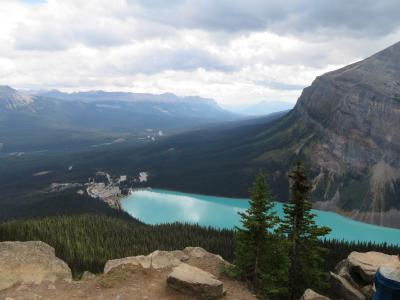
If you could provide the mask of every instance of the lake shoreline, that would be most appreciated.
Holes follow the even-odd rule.
[[[349,212],[337,209],[333,209],[329,208],[325,209],[321,209],[319,206],[314,207],[314,202],[313,205],[313,211],[328,212],[333,213],[345,218],[361,223],[384,228],[400,230],[400,227],[380,225],[373,222],[368,222],[368,218],[358,218],[359,213],[355,212]],[[215,195],[204,194],[198,193],[184,192],[171,189],[156,188],[148,187],[143,188],[139,188],[133,189],[133,193],[137,191],[148,190],[172,193],[182,193],[189,196],[196,197],[200,196],[210,198],[221,198],[229,200],[238,201],[249,201],[249,198],[240,198]],[[121,200],[127,197],[130,197],[130,195],[120,196],[119,203],[119,207],[121,207]],[[282,205],[287,202],[273,201]]]
[[[121,208],[128,213],[148,224],[159,224],[172,223],[176,222],[197,224],[201,226],[210,226],[221,229],[232,229],[239,224],[239,217],[237,212],[247,210],[249,199],[243,198],[215,197],[215,196],[184,193],[168,190],[149,188],[134,189],[133,195],[121,198]],[[341,240],[366,242],[371,241],[377,243],[385,243],[396,245],[400,245],[400,230],[396,228],[385,227],[377,225],[360,222],[331,211],[313,210],[316,214],[317,223],[333,228],[333,232],[329,238]],[[282,202],[276,202],[276,212],[282,216],[283,206]]]

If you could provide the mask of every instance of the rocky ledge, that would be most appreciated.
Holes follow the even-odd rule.
[[[80,280],[72,280],[71,271],[67,264],[55,256],[55,252],[53,248],[42,242],[0,242],[0,299],[14,300],[19,299],[111,299],[122,300],[126,299],[145,300],[161,299],[170,300],[206,299],[217,299],[223,297],[228,300],[256,299],[255,295],[242,283],[226,277],[220,272],[222,265],[230,265],[221,256],[210,253],[200,247],[188,247],[183,250],[169,251],[156,251],[146,256],[137,256],[111,260],[105,264],[104,273],[96,275],[86,271]],[[371,299],[373,294],[373,281],[375,273],[380,266],[400,267],[400,263],[396,256],[375,252],[368,252],[364,253],[352,252],[348,257],[339,263],[331,274],[331,299],[362,300]],[[309,289],[305,291],[302,300],[327,300],[328,298]]]
[[[138,299],[145,299],[149,300],[158,299],[173,300],[196,299],[216,299],[220,298],[236,300],[243,299],[257,299],[243,283],[235,281],[221,274],[221,265],[230,265],[223,258],[198,247],[188,247],[183,250],[171,251],[156,251],[146,256],[137,256],[111,260],[106,263],[103,274],[94,275],[86,271],[83,275],[81,280],[72,280],[71,271],[67,264],[55,256],[54,248],[42,242],[1,242],[0,247],[0,299],[66,299]]]
[[[370,251],[364,253],[356,252],[352,252],[348,257],[337,264],[334,271],[330,273],[331,288],[329,293],[332,299],[357,300],[372,300],[374,292],[374,278],[377,271],[380,267],[388,267],[393,268],[400,267],[400,263],[396,255],[388,255],[383,253]],[[329,300],[330,298],[319,294],[310,289],[307,289],[301,299],[302,300]]]
[[[339,263],[335,268],[335,272],[331,272],[331,278],[332,294],[341,299],[356,300],[367,300],[372,298],[374,291],[373,283],[375,274],[380,266],[387,266],[393,268],[400,267],[400,263],[396,255],[389,255],[377,252],[365,252],[367,253],[352,252],[347,258]]]
[[[39,284],[43,282],[54,282],[58,280],[64,280],[70,282],[72,279],[71,271],[67,264],[56,257],[54,249],[45,243],[38,241],[27,242],[0,242],[0,290],[6,289],[18,283],[21,284],[32,283]]]

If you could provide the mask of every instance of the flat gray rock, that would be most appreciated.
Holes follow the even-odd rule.
[[[223,287],[223,283],[215,278],[212,274],[195,267],[189,265],[182,262],[180,265],[174,268],[172,272],[168,275],[167,280],[167,285],[172,288],[182,293],[190,295],[197,297],[201,299],[216,299],[222,297],[224,294]]]
[[[331,287],[334,292],[339,299],[352,300],[366,300],[366,298],[362,293],[362,292],[355,288],[344,278],[336,274],[331,272],[330,275],[331,283]]]
[[[54,248],[40,241],[30,241],[28,242],[0,242],[0,290],[9,288],[15,284],[26,284],[30,283],[39,284],[43,282],[54,282],[57,280],[62,280],[71,281],[72,277],[71,270],[65,262],[55,256]]]
[[[185,261],[189,258],[184,252],[179,250],[171,251],[163,251],[157,250],[146,256],[141,255],[139,256],[135,256],[118,259],[110,260],[105,264],[104,271],[105,274],[111,271],[111,270],[120,266],[137,266],[146,269],[152,268],[153,269],[165,269],[174,267],[178,265],[183,261]]]
[[[374,279],[375,274],[380,267],[389,267],[393,269],[400,268],[400,263],[396,255],[388,255],[383,253],[371,251],[372,252],[359,253],[361,252],[353,252],[348,256],[347,260],[349,267],[350,273],[354,272],[358,274],[367,284],[372,284]]]
[[[329,300],[329,298],[324,296],[317,293],[311,289],[307,289],[304,293],[301,299],[299,300]]]

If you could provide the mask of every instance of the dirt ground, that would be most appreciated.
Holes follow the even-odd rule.
[[[181,300],[196,299],[195,297],[182,294],[173,290],[166,285],[166,278],[172,269],[157,270],[125,265],[117,268],[106,274],[99,275],[92,279],[84,281],[45,283],[38,285],[16,285],[6,290],[0,291],[0,299],[10,300],[14,299],[23,300],[53,299],[62,300],[85,299],[146,300]],[[213,274],[224,283],[224,287],[226,294],[223,299],[230,300],[252,300],[257,298],[246,288],[244,284],[230,279],[220,274],[216,262],[202,259],[191,258],[187,263],[200,268]]]

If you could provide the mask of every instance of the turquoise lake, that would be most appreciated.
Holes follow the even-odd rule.
[[[148,224],[156,224],[176,222],[196,223],[205,226],[211,226],[219,228],[232,228],[240,224],[240,219],[237,212],[246,210],[248,206],[248,199],[238,199],[208,196],[191,194],[155,189],[149,190],[139,190],[122,200],[122,208],[131,215]],[[331,227],[332,231],[328,237],[333,238],[351,241],[371,241],[379,243],[386,242],[389,244],[400,244],[400,230],[385,227],[377,226],[355,221],[332,212],[314,210],[318,224]],[[278,215],[282,216],[283,212],[281,203],[277,203],[275,207]]]

